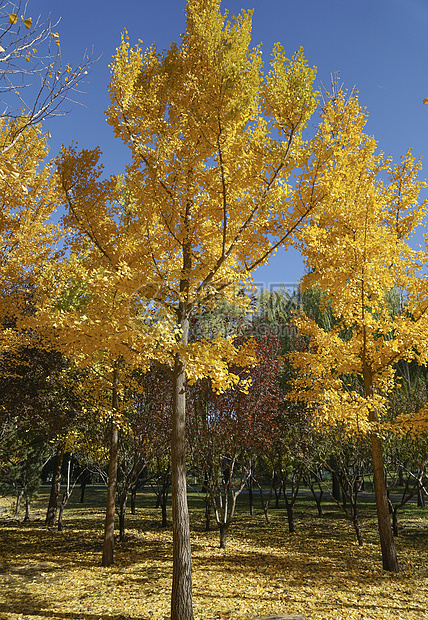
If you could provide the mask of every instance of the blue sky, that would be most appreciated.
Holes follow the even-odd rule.
[[[340,81],[349,89],[355,86],[359,91],[360,102],[370,115],[366,130],[377,138],[380,149],[397,160],[411,147],[416,157],[423,157],[428,150],[428,107],[421,103],[428,94],[428,0],[223,0],[221,7],[236,15],[241,9],[253,9],[253,45],[263,43],[264,60],[267,67],[273,44],[279,40],[290,57],[301,45],[310,64],[318,67],[316,84],[329,86],[331,72],[340,71]],[[155,42],[159,50],[167,48],[172,41],[177,41],[185,27],[184,0],[94,0],[29,0],[27,15],[51,16],[52,21],[62,18],[58,26],[64,62],[78,64],[86,49],[101,58],[94,64],[78,98],[81,105],[69,105],[70,112],[67,116],[49,121],[49,129],[52,135],[52,155],[56,154],[61,143],[78,142],[80,148],[92,148],[98,144],[104,152],[103,162],[108,173],[121,172],[128,158],[127,150],[113,135],[105,120],[104,111],[109,105],[107,86],[109,79],[109,64],[120,41],[121,32],[127,28],[132,45],[142,38],[145,47]],[[303,264],[296,251],[279,252],[268,266],[260,268],[254,275],[255,281],[264,283],[293,282],[303,275]],[[424,165],[423,177],[428,177],[428,159]]]

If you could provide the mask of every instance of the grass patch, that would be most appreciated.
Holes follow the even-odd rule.
[[[218,549],[218,531],[204,532],[204,500],[198,493],[190,493],[189,498],[192,530],[193,582],[195,616],[201,620],[224,620],[272,614],[302,613],[310,620],[391,620],[409,620],[428,619],[428,509],[407,505],[400,513],[400,535],[396,540],[401,570],[397,576],[382,571],[373,502],[366,501],[361,504],[361,526],[364,539],[364,547],[357,546],[352,524],[347,522],[337,505],[324,501],[324,518],[317,518],[314,503],[307,497],[298,498],[295,514],[296,533],[290,535],[287,530],[284,506],[270,511],[271,524],[267,525],[257,501],[254,516],[248,514],[248,495],[240,496],[236,516],[228,537],[228,547],[224,550]],[[41,620],[45,618],[79,620],[143,620],[168,618],[172,565],[172,528],[162,529],[160,510],[155,508],[155,497],[150,493],[138,494],[136,515],[127,514],[127,540],[115,547],[115,564],[108,568],[101,567],[105,489],[87,489],[84,505],[78,503],[79,493],[73,495],[65,511],[63,533],[44,527],[44,521],[49,489],[43,489],[33,506],[31,520],[26,524],[15,518],[10,510],[0,515],[0,619],[5,620]],[[0,505],[7,506],[7,498],[0,500]]]

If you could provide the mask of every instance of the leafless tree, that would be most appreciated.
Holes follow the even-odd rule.
[[[74,68],[62,60],[59,34],[56,30],[58,22],[52,24],[50,18],[32,17],[28,7],[28,2],[8,0],[0,0],[0,122],[7,125],[8,129],[0,143],[0,155],[4,154],[20,139],[26,128],[42,121],[49,117],[62,115],[66,112],[61,105],[66,101],[73,101],[73,96],[93,62],[92,55],[84,54],[81,64]]]

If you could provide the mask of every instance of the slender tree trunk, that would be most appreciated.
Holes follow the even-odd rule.
[[[209,493],[207,493],[205,499],[205,531],[210,531],[211,527],[211,511],[212,501],[211,497]]]
[[[117,483],[118,449],[118,430],[114,418],[111,423],[110,451],[109,466],[106,513],[104,535],[102,562],[102,566],[109,566],[113,564],[114,534],[115,506],[115,502]],[[118,368],[116,363],[113,373],[112,403],[113,415],[118,411]]]
[[[167,515],[167,502],[168,494],[166,493],[162,493],[161,504],[162,523],[162,527],[165,528],[168,526]]]
[[[85,490],[87,483],[84,479],[81,484],[81,490],[80,499],[80,503],[84,503],[84,498]]]
[[[381,548],[383,569],[392,572],[399,572],[399,568],[392,528],[391,526],[390,517],[385,479],[385,474],[381,440],[374,431],[371,435],[372,459],[375,497],[376,503],[378,522],[378,526]],[[370,369],[364,359],[363,371],[365,390],[366,398],[373,397],[373,383]],[[378,422],[376,410],[371,409],[369,418],[371,422]]]
[[[392,523],[393,531],[393,535],[397,537],[399,534],[398,523],[397,512],[398,506],[395,506],[393,510],[392,517]]]
[[[15,514],[16,516],[19,515],[22,498],[24,494],[24,490],[22,489],[23,490],[18,490],[17,494],[17,498],[15,508]]]
[[[81,482],[81,488],[80,503],[84,503],[84,497],[87,484],[90,482],[92,474],[88,471],[87,470],[83,475]]]
[[[279,507],[279,502],[281,495],[281,487],[277,488],[275,486],[274,492],[275,490],[275,508],[278,509]]]
[[[25,511],[24,522],[28,522],[30,518],[30,498],[27,494],[25,497]]]
[[[188,512],[185,455],[185,361],[178,353],[175,359],[173,378],[173,404],[172,427],[171,482],[172,502],[173,538],[173,577],[171,601],[171,620],[193,620],[192,589],[192,573],[189,516]],[[189,320],[181,315],[180,322],[183,332],[183,344],[187,344],[188,338]]]
[[[252,471],[250,467],[250,474],[248,480],[249,501],[249,511],[251,516],[253,516],[254,512],[254,507],[253,488],[253,484]]]
[[[131,488],[131,514],[134,515],[136,514],[136,500],[137,488],[137,484],[134,484]]]
[[[74,487],[71,486],[71,477],[73,468],[72,463],[71,454],[68,460],[67,470],[67,474],[66,487],[60,504],[59,511],[58,522],[57,526],[59,532],[63,530],[63,512],[66,505],[71,495],[72,491]]]
[[[423,487],[420,480],[418,478],[417,501],[417,506],[420,507],[424,507],[425,505],[425,500]]]
[[[125,539],[125,518],[127,501],[128,497],[128,493],[124,491],[120,494],[119,507],[119,541],[124,543]]]
[[[61,473],[64,454],[64,445],[60,444],[57,447],[52,483],[48,507],[46,516],[45,525],[49,526],[53,526],[55,522],[61,483]]]

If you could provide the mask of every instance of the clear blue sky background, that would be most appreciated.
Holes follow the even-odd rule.
[[[310,64],[318,67],[317,86],[330,86],[330,73],[340,71],[340,80],[346,88],[358,87],[361,104],[366,107],[369,115],[367,131],[376,137],[380,149],[397,160],[411,147],[416,157],[423,157],[428,150],[428,107],[421,103],[428,94],[428,0],[223,0],[221,7],[236,15],[242,8],[253,9],[253,44],[263,43],[264,59],[267,66],[273,44],[279,40],[290,57],[301,45]],[[92,148],[98,144],[103,151],[106,173],[120,173],[128,159],[127,149],[115,138],[104,117],[104,111],[109,105],[107,86],[109,79],[109,64],[120,41],[121,32],[127,28],[132,45],[142,38],[145,47],[155,42],[159,51],[168,47],[172,41],[178,42],[185,27],[185,0],[29,0],[27,15],[51,16],[52,21],[62,18],[57,28],[60,35],[64,62],[78,64],[86,49],[100,58],[94,65],[78,99],[82,105],[69,105],[70,115],[48,122],[52,138],[52,154],[56,154],[61,143],[68,144],[76,140],[81,148]],[[303,273],[303,263],[295,251],[280,252],[268,266],[260,268],[255,274],[255,281],[264,283],[295,282]],[[425,161],[423,177],[428,177],[428,161]]]

